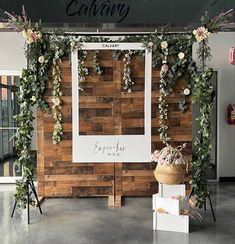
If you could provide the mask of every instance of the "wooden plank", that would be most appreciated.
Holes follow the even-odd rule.
[[[38,177],[38,188],[40,196],[51,197],[71,197],[94,196],[108,196],[108,206],[121,206],[122,196],[149,196],[157,191],[157,183],[153,174],[156,164],[144,163],[83,163],[72,163],[72,82],[70,61],[67,59],[61,64],[62,74],[62,83],[61,87],[63,93],[62,124],[64,132],[62,141],[57,145],[53,145],[51,139],[54,126],[53,115],[37,111]],[[110,51],[100,51],[101,59],[101,64],[104,74],[99,76],[93,71],[92,64],[92,52],[88,52],[88,55],[86,64],[89,69],[89,74],[87,77],[87,81],[83,83],[84,92],[80,92],[80,133],[90,135],[107,134],[105,135],[136,134],[141,134],[144,130],[144,64],[141,58],[133,56],[131,77],[135,82],[132,93],[126,93],[123,88],[123,62],[114,60]],[[192,159],[192,136],[191,132],[192,122],[192,110],[191,101],[187,99],[190,109],[185,113],[181,113],[178,108],[178,104],[182,89],[186,84],[184,80],[180,80],[176,85],[175,90],[166,98],[169,105],[169,121],[167,122],[170,127],[169,131],[172,145],[178,145],[184,142],[189,142],[185,152],[185,156],[190,162]],[[159,122],[158,118],[159,114],[158,110],[159,100],[159,81],[160,79],[159,70],[153,69],[152,78],[152,150],[156,149],[160,149],[164,146],[161,141],[158,134]],[[49,79],[45,98],[51,105],[51,96],[53,84]],[[190,179],[190,173],[184,178],[187,183]]]

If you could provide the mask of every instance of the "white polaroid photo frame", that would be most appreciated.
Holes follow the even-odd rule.
[[[85,50],[145,50],[145,79],[144,118],[144,135],[79,135],[79,98],[78,75],[78,49],[72,51],[71,57],[72,65],[72,111],[73,109],[72,117],[73,127],[72,159],[75,164],[80,162],[87,163],[91,163],[101,162],[105,163],[110,162],[123,162],[127,163],[140,162],[151,162],[151,101],[152,67],[152,52],[143,47],[143,43],[84,43],[80,49]]]

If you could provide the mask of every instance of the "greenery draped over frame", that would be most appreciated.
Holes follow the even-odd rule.
[[[195,144],[197,157],[192,165],[193,169],[193,176],[191,181],[193,192],[199,208],[203,206],[207,192],[207,184],[206,173],[208,169],[210,160],[211,140],[211,127],[210,123],[211,101],[211,96],[213,89],[209,81],[214,71],[205,65],[210,56],[210,49],[208,45],[208,38],[210,34],[221,30],[233,14],[233,10],[231,10],[210,19],[206,13],[202,18],[202,26],[197,29],[183,33],[169,33],[164,30],[160,32],[156,32],[143,36],[126,36],[119,40],[119,42],[142,42],[144,47],[153,51],[153,67],[161,70],[159,109],[159,118],[160,126],[159,131],[161,140],[165,143],[171,140],[167,133],[168,128],[167,123],[168,106],[165,98],[173,91],[175,83],[183,77],[187,80],[187,84],[182,90],[182,94],[179,104],[179,109],[184,113],[187,109],[186,97],[192,93],[194,102],[199,104],[200,108],[200,114],[197,120],[199,127],[199,136],[195,140]],[[63,57],[69,55],[74,48],[80,46],[85,42],[113,42],[110,38],[104,37],[69,36],[64,34],[46,33],[42,28],[40,23],[32,24],[23,8],[22,15],[13,15],[6,12],[9,18],[9,24],[13,26],[22,33],[26,41],[25,51],[27,59],[27,68],[23,69],[21,77],[18,85],[18,90],[17,94],[20,111],[16,118],[19,128],[16,134],[16,147],[18,154],[17,164],[23,168],[23,174],[22,179],[17,181],[15,197],[19,208],[25,208],[27,199],[26,184],[28,178],[33,178],[34,174],[31,159],[31,143],[33,128],[33,119],[32,106],[37,106],[42,112],[52,112],[55,123],[52,140],[55,144],[60,142],[63,131],[61,120],[61,109],[63,105],[63,94],[60,89],[61,77],[60,63]],[[134,84],[131,80],[131,74],[130,70],[131,62],[130,55],[138,54],[144,58],[144,51],[128,51],[124,59],[125,64],[124,77],[124,89],[131,93],[134,88]],[[84,64],[87,53],[81,50],[79,52],[79,86],[82,90],[82,83],[86,81],[87,70]],[[44,93],[47,87],[47,80],[53,79],[53,91],[50,105],[44,100]],[[103,72],[99,61],[99,52],[95,50],[93,58],[93,68],[100,76]],[[198,49],[198,56],[201,66],[198,68],[192,58],[192,46],[194,42],[199,42]],[[116,59],[120,59],[122,54],[121,51],[114,51],[112,56]],[[33,198],[29,199],[33,204]]]

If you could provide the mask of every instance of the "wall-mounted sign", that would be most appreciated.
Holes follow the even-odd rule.
[[[78,15],[76,16],[93,17],[99,16],[102,17],[113,17],[116,21],[114,22],[121,22],[127,17],[130,10],[130,5],[129,1],[125,1],[119,0],[120,1],[101,0],[103,1],[97,0],[89,0],[85,1],[81,0],[70,0],[67,5],[66,10],[66,14],[69,16],[73,16]]]
[[[106,23],[115,23],[123,25],[136,24],[148,24],[153,25],[157,24],[162,26],[170,23],[173,26],[179,26],[183,27],[195,23],[199,24],[200,16],[207,10],[209,14],[214,15],[221,11],[227,10],[235,7],[235,0],[223,1],[218,1],[204,0],[191,1],[187,0],[166,0],[162,1],[152,0],[58,0],[7,0],[0,0],[0,10],[11,12],[20,13],[22,4],[24,5],[27,12],[28,17],[35,21],[41,19],[43,24],[59,24],[59,25],[78,23],[76,24],[85,23],[94,24],[94,25]],[[233,17],[233,21],[235,21],[235,17]]]
[[[144,133],[140,135],[80,135],[79,130],[79,98],[78,75],[78,50],[72,51],[72,97],[73,119],[73,147],[72,151],[73,155],[73,162],[150,162],[151,154],[151,88],[152,66],[152,53],[145,49],[145,76],[144,83],[145,81],[144,94]],[[84,50],[144,50],[143,43],[85,43],[82,48]]]

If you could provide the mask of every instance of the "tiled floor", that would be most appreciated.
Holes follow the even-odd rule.
[[[13,196],[14,187],[11,185],[0,185],[0,244],[87,244],[139,244],[152,244],[156,243],[161,244],[205,244],[209,243],[230,244],[235,243],[235,183],[225,183],[221,184],[211,184],[212,199],[215,209],[217,220],[214,224],[210,211],[209,206],[207,206],[207,212],[201,211],[203,218],[203,223],[198,223],[191,220],[191,234],[185,234],[152,230],[152,221],[151,198],[126,198],[124,207],[115,209],[107,209],[107,198],[48,199],[42,204],[43,214],[41,217],[38,210],[33,208],[31,210],[31,217],[32,223],[28,226],[26,222],[26,215],[20,217],[17,213],[13,219],[9,217],[10,215],[14,201]]]

